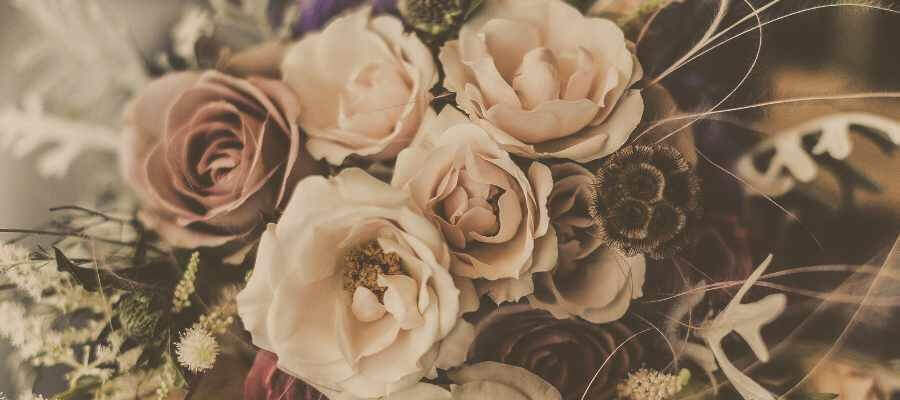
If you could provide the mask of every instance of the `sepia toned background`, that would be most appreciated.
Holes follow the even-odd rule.
[[[764,28],[763,48],[756,70],[739,93],[724,104],[723,108],[782,98],[876,91],[900,91],[900,16],[871,10],[831,8],[801,15]],[[83,182],[98,171],[109,172],[116,168],[110,158],[95,157],[79,160],[66,177],[51,179],[42,177],[34,167],[34,156],[18,159],[4,149],[0,151],[0,228],[25,228],[41,224],[47,220],[49,207],[84,202],[87,195]],[[758,35],[746,36],[706,56],[672,76],[670,89],[683,110],[698,111],[713,104],[726,93],[742,75],[756,50]],[[859,141],[849,162],[883,185],[882,193],[858,193],[858,200],[865,213],[881,216],[884,230],[897,232],[900,218],[900,157],[886,155],[870,143]],[[771,134],[816,117],[839,111],[866,111],[900,120],[900,99],[877,99],[810,102],[737,113],[734,117],[753,125],[759,132]],[[139,48],[145,50],[148,59],[167,44],[169,32],[180,9],[194,2],[175,0],[107,0],[105,4],[111,14],[125,22]],[[13,6],[11,0],[0,0],[0,106],[17,101],[24,84],[15,72],[12,57],[2,56],[20,50],[21,43],[37,32]],[[836,181],[829,175],[823,174],[814,184],[805,188],[827,204],[836,204],[840,198]],[[9,373],[15,366],[0,367],[0,392],[13,393]],[[785,0],[791,7],[777,12],[785,13],[804,5],[825,4],[819,1]],[[58,382],[50,375],[37,377],[39,385],[53,386]],[[886,6],[897,6],[892,2],[881,2]]]

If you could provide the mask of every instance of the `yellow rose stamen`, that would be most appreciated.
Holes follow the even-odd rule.
[[[386,275],[392,275],[403,274],[400,257],[394,253],[385,253],[377,241],[373,240],[351,250],[344,256],[344,279],[343,288],[352,294],[360,286],[370,289],[381,302],[387,288],[378,284],[377,279],[379,274]]]

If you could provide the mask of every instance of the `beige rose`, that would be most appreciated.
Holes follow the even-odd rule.
[[[521,367],[488,361],[462,367],[449,373],[450,379],[454,382],[450,386],[450,391],[439,386],[426,383],[420,383],[406,390],[392,395],[384,400],[561,400],[562,396],[559,391],[542,378]]]
[[[299,129],[295,122],[299,110],[297,98],[289,88],[279,81],[257,78],[241,79],[213,71],[173,73],[150,83],[129,108],[127,114],[127,137],[120,157],[124,175],[143,200],[141,220],[173,245],[182,247],[219,246],[248,235],[267,220],[275,218],[293,186],[301,177],[316,171],[315,163],[303,149]]]
[[[408,191],[414,203],[441,229],[454,256],[450,269],[455,275],[480,279],[475,283],[480,293],[488,293],[495,302],[515,301],[533,291],[532,273],[551,270],[556,264],[556,235],[550,227],[546,201],[552,188],[552,178],[549,168],[538,162],[532,162],[525,172],[490,137],[482,128],[468,120],[463,114],[447,106],[438,117],[431,117],[424,125],[415,145],[401,152],[397,159],[392,184]]]
[[[492,0],[485,3],[477,15],[464,24],[457,40],[447,42],[439,53],[446,75],[443,86],[457,94],[457,102],[469,115],[488,127],[487,131],[508,152],[532,158],[556,157],[585,162],[600,158],[618,150],[641,120],[644,106],[640,91],[630,88],[642,75],[640,66],[621,30],[609,20],[584,16],[576,9],[560,0]]]
[[[345,170],[334,178],[310,177],[300,182],[279,223],[270,225],[261,239],[254,271],[246,287],[237,297],[238,312],[255,345],[277,355],[279,368],[305,381],[333,399],[365,399],[387,395],[413,385],[424,376],[434,376],[436,368],[450,368],[464,362],[467,347],[474,334],[472,326],[460,318],[461,313],[477,309],[477,299],[470,281],[452,277],[449,271],[450,256],[439,230],[408,206],[408,195],[354,168]]]
[[[646,267],[643,255],[627,257],[620,251],[606,246],[594,233],[595,223],[588,213],[588,208],[592,198],[594,175],[584,167],[575,163],[565,162],[550,166],[555,184],[548,201],[551,221],[556,230],[559,246],[559,264],[554,270],[535,274],[535,293],[528,298],[533,306],[549,311],[558,318],[578,316],[595,323],[605,323],[619,319],[627,310],[632,299],[641,297]]]
[[[335,20],[322,31],[306,35],[287,51],[281,67],[284,81],[302,95],[300,124],[310,137],[307,148],[316,159],[324,159],[337,166],[348,156],[352,154],[371,159],[391,159],[411,141],[432,99],[429,89],[437,82],[437,72],[430,52],[415,35],[404,33],[401,21],[390,15],[371,17],[369,8],[362,9]]]

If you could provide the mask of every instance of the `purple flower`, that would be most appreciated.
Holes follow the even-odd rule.
[[[293,29],[295,36],[300,36],[308,32],[318,30],[325,26],[332,18],[350,8],[367,3],[371,4],[375,13],[391,12],[396,10],[396,6],[397,0],[299,0],[300,16]]]

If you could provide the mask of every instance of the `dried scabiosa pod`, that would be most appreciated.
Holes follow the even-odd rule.
[[[656,260],[674,255],[691,242],[691,232],[701,216],[699,181],[690,164],[675,147],[660,145],[635,145],[623,148],[606,159],[595,175],[593,199],[589,208],[590,215],[594,220],[598,237],[629,255],[644,254]]]

